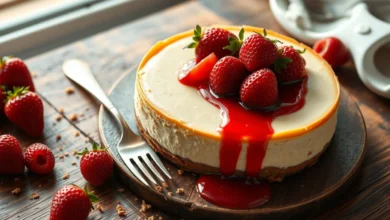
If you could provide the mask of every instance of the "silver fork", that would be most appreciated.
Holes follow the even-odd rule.
[[[117,146],[118,151],[122,159],[134,175],[143,183],[148,186],[150,186],[141,173],[143,173],[153,184],[157,185],[157,182],[149,170],[162,182],[164,182],[164,178],[162,176],[156,169],[149,157],[153,160],[165,175],[171,180],[171,176],[157,155],[145,141],[142,137],[134,133],[130,128],[123,117],[115,107],[94,77],[88,64],[79,60],[68,60],[64,62],[62,69],[67,77],[82,87],[103,104],[106,108],[114,117],[118,123],[121,133],[120,141]],[[136,164],[139,170],[133,165]],[[142,162],[142,161],[146,164],[146,168]]]

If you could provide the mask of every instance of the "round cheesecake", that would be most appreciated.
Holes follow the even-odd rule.
[[[145,56],[138,68],[135,86],[135,112],[138,126],[144,137],[156,151],[185,170],[197,173],[220,173],[220,163],[224,154],[221,154],[222,139],[220,129],[223,119],[219,108],[207,101],[200,95],[198,90],[180,83],[177,74],[178,70],[190,60],[195,58],[194,50],[182,49],[192,41],[193,30],[173,36],[154,45]],[[290,114],[282,115],[273,119],[271,125],[274,132],[267,141],[265,153],[258,176],[271,181],[281,181],[284,177],[295,173],[315,163],[319,156],[323,153],[330,142],[335,131],[337,120],[337,114],[340,92],[338,80],[330,66],[318,55],[308,47],[288,37],[267,30],[269,38],[280,40],[285,45],[301,50],[307,49],[302,55],[306,62],[307,82],[307,91],[304,105],[298,110]],[[248,144],[244,137],[235,168],[234,175],[245,175],[247,161]],[[244,39],[256,32],[262,33],[263,29],[244,25],[245,32]],[[241,27],[229,26],[218,26],[237,35]],[[252,158],[257,156],[252,154]]]

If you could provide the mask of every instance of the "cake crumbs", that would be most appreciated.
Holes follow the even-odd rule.
[[[77,165],[77,162],[72,162],[72,165],[75,166]]]
[[[39,198],[40,197],[38,193],[36,192],[35,192],[28,198],[31,200],[35,200]]]
[[[119,188],[117,191],[118,192],[123,193],[125,190],[123,188]]]
[[[16,188],[12,190],[12,194],[17,195],[19,195],[21,191],[21,189],[20,188]]]
[[[181,194],[185,193],[184,192],[184,189],[182,188],[177,188],[176,193]]]
[[[142,202],[140,211],[143,213],[147,212],[150,208],[151,209],[152,206],[149,204],[147,204],[143,199]]]
[[[37,78],[38,75],[34,72],[31,72],[31,75],[33,78]]]
[[[61,140],[62,136],[61,138],[61,135],[58,134],[56,137],[57,142],[58,141]]]
[[[102,206],[103,205],[97,204],[96,208],[100,213],[104,213],[104,210]]]
[[[167,194],[168,196],[172,196],[173,193],[172,192],[168,192]]]
[[[79,155],[76,155],[76,159],[79,159]]]
[[[78,152],[79,151],[75,150],[71,153],[76,156],[78,153]]]
[[[64,113],[64,108],[59,108],[59,113],[62,114]]]
[[[155,187],[156,191],[160,192],[161,194],[162,192],[162,187],[158,185],[156,186]]]
[[[78,115],[76,114],[71,114],[69,118],[71,121],[77,121],[78,119]]]
[[[15,183],[16,182],[20,181],[20,178],[16,177],[14,179]]]
[[[162,185],[164,188],[168,188],[168,186],[169,186],[167,182],[163,182]]]
[[[80,136],[80,132],[78,131],[76,131],[74,135],[76,136],[74,137],[76,137]]]
[[[62,120],[63,116],[61,115],[57,115],[55,119],[57,120],[55,121],[59,121],[58,122]]]
[[[66,153],[65,151],[64,156],[69,157],[69,153],[67,151]]]
[[[178,173],[179,175],[183,175],[184,173],[184,171],[182,169],[178,169]]]
[[[59,159],[64,159],[64,154],[61,154],[57,157],[59,157]]]
[[[87,143],[89,142],[89,138],[86,138],[84,139],[86,144]]]
[[[70,176],[71,175],[67,172],[66,172],[63,177],[63,180],[65,180],[69,178]]]
[[[68,94],[69,95],[74,93],[74,88],[71,87],[67,87],[65,90],[66,94]]]
[[[122,205],[118,204],[117,205],[116,207],[117,213],[119,216],[125,216],[126,215],[126,211],[124,207]]]
[[[84,113],[80,113],[79,115],[80,117],[84,117],[85,116]]]
[[[58,147],[59,152],[60,151],[63,151],[63,147]]]

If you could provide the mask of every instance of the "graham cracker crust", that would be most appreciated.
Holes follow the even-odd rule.
[[[141,133],[145,139],[153,149],[164,157],[168,160],[174,163],[184,170],[195,173],[202,174],[220,174],[219,168],[209,166],[204,164],[196,163],[192,161],[170,153],[165,148],[160,146],[143,128],[140,123],[138,118],[136,115],[136,123]],[[259,174],[259,178],[267,180],[270,182],[282,182],[285,177],[292,175],[299,172],[305,168],[314,165],[317,161],[319,157],[323,154],[328,147],[329,143],[328,142],[321,152],[316,155],[309,160],[295,166],[284,168],[271,167],[263,168]],[[245,173],[242,171],[236,171],[234,174],[238,176],[245,176]]]

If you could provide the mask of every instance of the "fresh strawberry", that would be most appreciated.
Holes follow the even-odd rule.
[[[344,64],[349,60],[350,56],[348,49],[345,46],[338,38],[332,37],[327,37],[329,38],[325,38],[318,41],[314,44],[313,49],[320,55],[334,68],[335,68]]]
[[[274,62],[274,68],[278,81],[282,83],[286,83],[298,81],[303,79],[307,74],[305,68],[306,63],[304,59],[300,54],[304,53],[306,49],[302,51],[293,49],[293,47],[284,46],[279,49],[279,55],[278,59]]]
[[[276,103],[278,97],[278,93],[277,80],[274,74],[270,69],[265,68],[257,71],[248,76],[243,83],[241,87],[240,93],[240,97],[243,104],[247,107],[255,109],[261,109],[266,108],[272,106]]]
[[[1,135],[0,138],[0,174],[20,174],[24,172],[24,161],[23,157],[22,150],[18,141],[16,138],[10,135],[6,134],[7,135]]]
[[[8,88],[12,88],[16,86],[21,87],[29,87],[30,91],[34,92],[35,88],[32,80],[30,72],[25,64],[22,59],[11,57],[2,57],[4,58],[0,58],[0,85],[8,86],[6,87]]]
[[[210,87],[215,94],[219,96],[225,96],[237,94],[239,93],[240,87],[243,81],[248,74],[246,69],[242,62],[238,59],[234,57],[230,56],[226,56],[219,60],[214,66],[210,74]]]
[[[278,54],[277,48],[275,44],[276,40],[272,40],[268,38],[266,38],[267,34],[266,30],[264,28],[264,34],[257,33],[253,34],[246,39],[243,44],[240,50],[239,54],[239,58],[244,64],[248,71],[253,72],[257,70],[262,68],[266,68],[273,64],[277,58]]]
[[[47,174],[51,172],[54,168],[55,163],[55,159],[53,154],[51,150],[45,145],[40,143],[35,143],[27,148],[24,155],[26,167],[27,167],[29,171],[38,174]]]
[[[51,208],[50,213],[50,220],[86,220],[91,210],[94,209],[92,203],[100,200],[97,197],[87,190],[85,186],[84,190],[77,186],[73,185],[66,185],[57,191],[52,200]]]
[[[233,52],[226,48],[224,48],[230,45],[229,38],[236,39],[238,38],[232,33],[226,30],[219,28],[210,28],[202,32],[202,29],[198,24],[194,30],[194,34],[193,38],[194,42],[190,43],[186,48],[195,48],[196,59],[196,63],[198,63],[206,57],[212,53],[214,53],[217,57],[219,59],[232,53]]]
[[[178,77],[180,82],[183,84],[190,86],[196,87],[203,84],[208,82],[210,73],[213,67],[216,63],[218,60],[214,53],[212,53],[209,55],[191,69],[188,69],[184,68],[180,73]]]
[[[44,127],[43,110],[43,104],[41,99],[36,93],[28,91],[28,88],[20,87],[15,87],[13,92],[9,91],[8,95],[4,110],[6,115],[9,120],[24,130],[28,135],[36,137],[41,136],[43,132]]]
[[[104,148],[100,147],[94,142],[92,151],[88,151],[87,147],[83,152],[78,155],[83,155],[81,159],[80,165],[80,169],[83,176],[87,181],[93,185],[98,186],[103,184],[110,176],[112,172],[113,166],[113,160]]]

